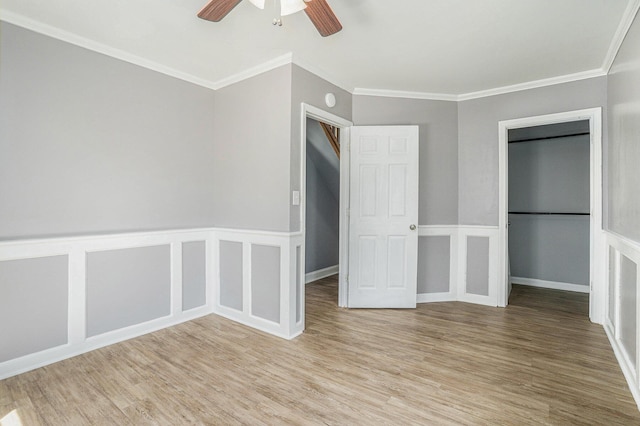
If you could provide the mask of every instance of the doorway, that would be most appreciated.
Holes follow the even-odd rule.
[[[583,120],[514,129],[509,130],[508,147],[508,247],[509,266],[512,284],[583,293],[589,293],[590,192],[590,142],[589,121]]]
[[[339,143],[342,147],[338,161],[338,169],[333,172],[338,174],[339,183],[337,204],[339,209],[338,216],[338,306],[343,307],[347,306],[346,266],[348,265],[348,245],[349,225],[348,216],[349,194],[349,163],[350,159],[348,147],[352,122],[313,106],[302,103],[301,120],[301,203],[300,214],[301,232],[306,239],[307,233],[307,215],[309,188],[307,188],[307,160],[309,155],[307,147],[308,132],[307,123],[314,125],[318,123],[323,123],[336,129],[339,135]],[[300,283],[306,283],[307,274],[306,257],[306,242],[302,247],[298,279]],[[315,134],[320,128],[320,124],[314,129],[309,129],[309,134]],[[329,142],[325,142],[331,154],[336,155]],[[315,174],[315,178],[319,177],[319,170],[313,170],[309,174]],[[320,259],[314,255],[314,261],[327,261],[327,259]],[[321,212],[319,208],[309,216],[316,215]],[[317,157],[324,154],[314,152],[311,156]],[[325,189],[325,197],[332,190]],[[302,299],[301,303],[304,304],[304,292],[302,292]],[[331,243],[327,240],[322,243]],[[317,262],[312,268],[317,267]],[[315,196],[321,196],[316,192]]]
[[[499,209],[500,213],[499,222],[501,237],[501,269],[503,277],[499,282],[498,301],[499,306],[507,306],[511,287],[509,252],[509,219],[518,220],[530,213],[579,213],[583,220],[588,217],[588,247],[588,277],[584,283],[589,296],[589,315],[592,322],[602,323],[604,317],[605,283],[603,274],[604,266],[602,222],[602,139],[601,108],[592,109],[503,121],[499,122]],[[509,215],[509,206],[515,207],[521,200],[514,203],[509,203],[509,136],[514,140],[532,130],[522,130],[535,127],[550,129],[550,126],[558,126],[570,129],[582,128],[581,133],[587,133],[588,141],[589,169],[588,206],[578,211],[527,211],[514,210]],[[558,219],[560,215],[553,216]]]
[[[306,122],[306,145],[305,220],[305,284],[337,274],[339,270],[339,244],[340,182],[340,129],[317,120],[307,117]]]

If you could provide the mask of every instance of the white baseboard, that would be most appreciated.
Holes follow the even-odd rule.
[[[448,301],[455,301],[456,299],[455,295],[450,292],[440,292],[436,293],[421,293],[417,294],[417,303],[445,302]]]
[[[512,276],[511,279],[512,284],[516,284],[529,286],[568,291],[584,293],[589,293],[590,291],[589,286],[576,284],[559,282],[542,280],[529,278],[517,277]]]
[[[329,267],[310,272],[305,274],[305,284],[307,284],[323,278],[325,278],[339,273],[339,265],[335,265]]]

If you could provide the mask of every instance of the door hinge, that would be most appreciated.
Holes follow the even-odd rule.
[[[349,284],[348,283],[349,281],[349,277],[347,274],[345,277],[345,283]]]
[[[349,217],[350,217],[350,209],[346,209],[346,216]]]

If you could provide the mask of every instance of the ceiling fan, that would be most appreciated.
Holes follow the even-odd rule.
[[[281,8],[281,16],[283,16],[294,13],[303,9],[312,22],[323,37],[329,36],[336,33],[342,29],[341,24],[326,1],[327,0],[280,0]],[[197,16],[206,20],[217,22],[223,19],[241,0],[210,0],[202,9]],[[264,10],[265,0],[249,0],[252,4]]]

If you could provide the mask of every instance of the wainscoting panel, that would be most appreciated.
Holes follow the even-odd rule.
[[[298,277],[301,245],[303,241],[303,235],[299,233],[287,233],[235,230],[216,230],[213,237],[214,257],[213,269],[218,272],[214,274],[213,284],[214,304],[212,312],[252,327],[288,339],[298,336],[304,329],[304,287],[299,281]],[[227,296],[228,292],[234,293],[233,297]],[[240,287],[242,298],[238,297]],[[240,251],[243,259],[238,259]]]
[[[451,286],[451,235],[444,235],[442,236],[420,236],[418,240],[418,257],[420,260],[418,263],[418,279],[417,288],[419,294],[449,293]]]
[[[489,255],[490,241],[488,237],[472,236],[466,238],[467,247],[466,266],[466,279],[465,292],[469,294],[484,296],[489,296]]]
[[[606,276],[608,280],[606,293],[607,297],[605,321],[604,327],[625,377],[636,402],[640,406],[640,378],[639,374],[640,356],[640,270],[640,244],[610,232],[605,232],[608,247],[606,259],[610,271]]]
[[[206,290],[207,286],[206,271],[206,241],[182,242],[182,310],[185,311],[206,305]]]
[[[447,301],[461,301],[492,306],[497,306],[497,298],[499,254],[499,227],[469,226],[419,226],[419,269],[418,274],[419,280],[418,287],[419,291],[417,299],[419,303]],[[428,256],[429,250],[433,251],[437,247],[443,249],[443,236],[449,239],[449,255],[445,265],[435,265],[445,261],[441,252],[436,255],[437,261],[432,257]],[[446,268],[448,268],[448,286],[442,282],[446,275]]]
[[[8,377],[92,350],[164,328],[208,314],[215,313],[290,340],[304,330],[304,287],[297,275],[303,240],[302,234],[209,228],[190,230],[179,230],[0,242],[0,334],[3,340],[0,346],[0,379]],[[265,318],[250,314],[252,265],[258,269],[255,275],[255,312]],[[227,301],[233,307],[221,305],[221,288],[232,289]],[[261,299],[267,301],[266,307],[260,306]]]
[[[244,304],[243,296],[244,292],[243,285],[243,246],[242,242],[238,242],[221,240],[218,247],[219,259],[219,276],[220,282],[219,295],[216,299],[220,305],[229,308],[242,312]]]
[[[155,246],[93,252],[87,253],[86,282],[86,308],[87,324],[86,335],[90,337],[168,316],[171,312],[170,245]]]

